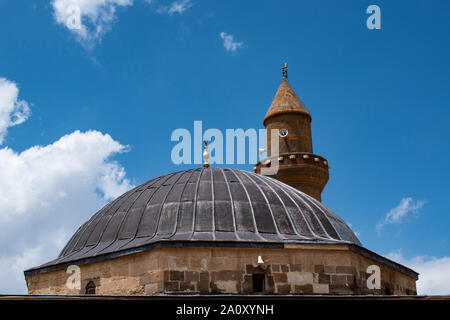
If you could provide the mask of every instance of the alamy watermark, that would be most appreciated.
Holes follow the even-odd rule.
[[[66,25],[68,29],[75,30],[80,30],[82,27],[82,14],[80,6],[73,4],[69,4],[66,9],[67,18],[66,19]],[[381,28],[381,8],[377,5],[369,5],[366,9],[366,13],[371,15],[366,19],[366,25],[369,30],[375,30],[373,29],[380,30]]]
[[[80,290],[81,288],[81,271],[79,266],[75,265],[71,265],[67,268],[66,273],[70,275],[66,282],[66,287],[70,290]]]
[[[380,30],[381,28],[381,10],[379,6],[375,5],[371,5],[367,7],[366,12],[366,13],[371,15],[366,19],[366,25],[369,30],[375,30],[373,29]]]
[[[77,5],[71,4],[66,8],[66,13],[68,16],[66,20],[66,25],[68,29],[73,30],[80,30],[82,25],[81,24],[81,8]]]
[[[279,137],[283,135],[283,130],[272,129],[270,134],[271,142],[271,155],[267,154],[267,133],[266,129],[258,129],[250,128],[245,130],[241,128],[233,129],[226,129],[224,133],[220,130],[215,128],[206,129],[203,133],[203,125],[202,121],[194,121],[192,133],[189,129],[181,128],[175,129],[171,135],[171,141],[176,142],[171,151],[171,162],[177,165],[184,164],[202,164],[203,141],[208,141],[209,164],[255,164],[261,159],[270,157],[273,170],[278,167],[279,155]],[[267,170],[264,166],[262,169]]]

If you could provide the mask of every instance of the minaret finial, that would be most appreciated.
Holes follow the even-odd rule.
[[[207,140],[204,140],[204,148],[203,157],[204,161],[203,166],[205,168],[207,168],[211,165],[208,163],[208,159],[210,156],[207,150],[207,142],[208,144]]]
[[[287,62],[284,62],[282,66],[282,77],[286,79],[288,78],[287,69]]]

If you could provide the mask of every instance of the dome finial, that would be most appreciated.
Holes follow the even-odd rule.
[[[282,66],[282,77],[286,79],[288,78],[287,69],[287,62],[284,62]]]
[[[203,157],[204,161],[203,166],[205,168],[207,168],[211,165],[208,163],[208,159],[210,156],[207,150],[207,142],[208,144],[207,140],[204,140],[204,148]]]

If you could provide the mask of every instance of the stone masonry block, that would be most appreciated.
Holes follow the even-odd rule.
[[[219,271],[211,273],[213,282],[220,281],[229,281],[231,280],[236,281],[240,281],[241,279],[242,272],[238,271],[224,270],[223,271]]]
[[[346,285],[347,283],[347,276],[345,275],[331,275],[331,284],[336,285]]]
[[[184,291],[182,292],[189,291],[195,291],[195,285],[193,283],[189,282],[180,282],[180,291]]]
[[[324,272],[327,274],[335,274],[336,272],[336,266],[332,265],[328,265],[324,266]]]
[[[274,281],[278,283],[281,282],[287,282],[287,275],[284,273],[273,273],[273,277]]]
[[[319,274],[318,277],[319,283],[325,283],[330,284],[331,282],[331,276],[327,274]]]
[[[330,293],[330,289],[328,284],[313,284],[313,293],[316,294],[326,294]]]
[[[307,284],[309,285],[295,285],[294,288],[294,293],[312,294],[313,292],[313,285],[311,284]]]
[[[355,268],[351,266],[337,266],[336,269],[336,273],[339,274],[354,274],[355,272]]]
[[[147,273],[140,275],[139,278],[139,285],[143,286],[150,283],[150,275]]]
[[[170,275],[169,279],[172,281],[184,281],[184,271],[170,271]]]
[[[199,281],[199,273],[195,271],[186,271],[185,274],[185,281]]]
[[[292,271],[302,271],[301,264],[291,264],[290,269]]]
[[[179,282],[177,281],[168,281],[164,282],[164,289],[167,291],[179,291],[180,289]]]
[[[289,284],[281,284],[277,285],[277,292],[283,294],[287,294],[291,293],[291,285]]]
[[[314,268],[314,272],[317,273],[324,273],[324,266],[322,265],[315,265]]]
[[[284,272],[289,272],[289,265],[280,265],[281,267],[281,271]]]

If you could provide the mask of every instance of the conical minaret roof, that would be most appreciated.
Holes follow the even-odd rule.
[[[275,96],[264,119],[264,126],[267,120],[275,115],[284,114],[294,113],[298,113],[306,115],[311,118],[309,113],[303,104],[292,89],[289,84],[285,77],[283,77],[281,83]]]

